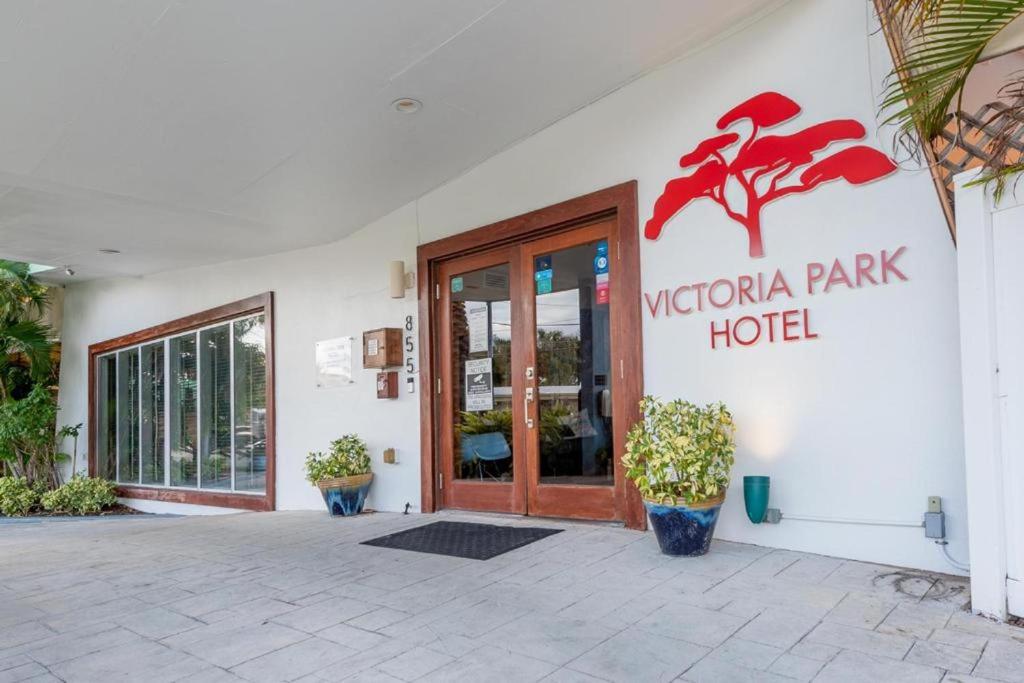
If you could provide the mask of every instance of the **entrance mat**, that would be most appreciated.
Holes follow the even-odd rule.
[[[530,527],[502,526],[475,523],[440,521],[366,541],[361,544],[480,560],[486,560],[524,546],[554,534],[561,533],[561,529]]]

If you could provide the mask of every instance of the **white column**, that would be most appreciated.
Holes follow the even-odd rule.
[[[977,176],[976,172],[966,172],[956,177],[956,213],[962,384],[972,608],[976,612],[1003,620],[1007,618],[1007,555],[1005,506],[1000,443],[1000,418],[998,406],[995,300],[993,271],[992,204],[990,192],[981,186],[964,186]]]

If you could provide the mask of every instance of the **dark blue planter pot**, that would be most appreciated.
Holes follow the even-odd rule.
[[[665,555],[680,556],[700,556],[708,552],[724,497],[693,506],[679,505],[671,506],[645,501],[645,506],[661,550]]]
[[[357,515],[362,512],[373,477],[372,473],[361,475],[330,479],[319,482],[318,485],[331,516],[344,516]]]

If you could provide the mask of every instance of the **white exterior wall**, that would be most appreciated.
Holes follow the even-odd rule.
[[[928,495],[942,495],[953,557],[967,559],[959,376],[955,255],[927,172],[902,172],[859,188],[835,182],[773,203],[762,212],[766,257],[748,259],[745,233],[708,200],[695,203],[669,223],[658,242],[641,241],[642,281],[645,292],[782,267],[797,297],[788,302],[652,320],[644,309],[643,347],[646,392],[700,402],[723,399],[733,410],[739,427],[734,481],[717,534],[721,538],[929,569],[950,570],[921,528],[784,520],[779,526],[749,524],[742,509],[742,474],[770,474],[773,505],[785,514],[910,523],[920,521]],[[69,288],[66,302],[61,397],[65,423],[86,420],[86,345],[266,290],[275,291],[279,509],[322,506],[316,490],[301,479],[304,454],[346,431],[359,431],[378,458],[371,506],[391,510],[419,503],[418,394],[388,402],[375,400],[372,371],[358,371],[359,384],[330,392],[315,390],[312,358],[314,341],[400,323],[417,311],[413,293],[398,302],[386,297],[386,262],[399,257],[412,267],[416,245],[637,178],[641,227],[666,181],[679,175],[678,157],[715,132],[714,122],[733,105],[766,89],[780,92],[799,102],[805,112],[781,133],[832,118],[856,118],[869,129],[867,144],[885,149],[874,130],[877,81],[887,68],[882,36],[869,36],[867,2],[793,0],[748,27],[636,81],[476,167],[472,171],[338,243],[313,249],[136,279],[87,283]],[[710,320],[806,305],[819,340],[712,351],[707,339]],[[909,281],[812,297],[801,294],[804,264],[907,246],[899,264]],[[398,447],[401,464],[387,467],[379,461],[381,449]]]

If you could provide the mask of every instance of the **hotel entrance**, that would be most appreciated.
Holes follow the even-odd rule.
[[[438,260],[430,266],[433,291],[430,320],[431,369],[435,372],[432,429],[435,441],[431,461],[436,471],[435,507],[626,522],[632,526],[642,525],[643,513],[635,492],[628,492],[620,463],[625,437],[641,393],[639,368],[640,340],[638,298],[627,299],[628,291],[638,288],[638,272],[624,267],[620,215],[612,214],[552,227],[513,242],[505,241]]]

